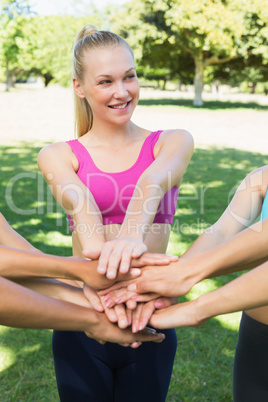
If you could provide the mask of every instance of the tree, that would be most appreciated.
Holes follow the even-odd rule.
[[[0,57],[6,72],[6,91],[9,91],[10,86],[15,82],[20,69],[18,62],[19,55],[23,46],[24,37],[23,32],[23,27],[26,21],[27,16],[29,16],[31,12],[27,0],[8,0],[4,2],[2,0],[0,7],[0,21],[2,28],[0,32]]]
[[[122,32],[134,37],[139,41],[142,57],[149,58],[154,62],[154,49],[158,48],[158,53],[169,54],[169,58],[165,56],[166,65],[171,67],[169,59],[180,59],[183,67],[187,58],[193,61],[195,70],[194,75],[195,94],[194,105],[202,106],[202,93],[204,78],[204,71],[208,66],[226,63],[237,58],[247,58],[250,53],[267,53],[267,23],[268,3],[261,0],[167,0],[135,0],[125,5],[125,18],[123,22]],[[128,20],[127,15],[131,16],[132,22]]]

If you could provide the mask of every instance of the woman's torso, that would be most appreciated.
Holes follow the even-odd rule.
[[[120,146],[119,150],[113,149],[113,153],[109,147],[91,146],[87,143],[87,138],[79,140],[90,156],[91,160],[98,170],[107,173],[121,172],[130,170],[136,163],[144,146],[144,144],[153,133],[144,130],[143,134],[139,139],[128,144],[127,143],[123,150]],[[171,227],[170,223],[164,223],[153,223],[146,237],[145,242],[149,252],[154,252],[165,253],[167,248]],[[104,232],[106,241],[116,239],[120,230],[121,224],[115,223],[104,225]],[[74,231],[72,235],[73,243],[73,254],[81,256],[81,250],[77,236]],[[74,154],[72,162],[75,170],[79,171],[79,163],[76,156]],[[157,141],[153,148],[154,157],[158,156],[159,148],[159,141]],[[133,216],[131,223],[135,225],[135,219]]]

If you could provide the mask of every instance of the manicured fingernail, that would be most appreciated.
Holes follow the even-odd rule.
[[[126,273],[128,270],[128,266],[122,266],[120,269],[120,270],[122,273]]]
[[[106,303],[110,298],[110,295],[109,294],[105,296],[104,295],[103,299]],[[101,292],[98,293],[101,294]]]
[[[131,284],[128,286],[128,290],[131,291],[136,291],[136,284]]]
[[[139,325],[139,331],[140,331],[144,329],[144,325],[145,324],[141,323]]]
[[[133,325],[132,330],[133,333],[136,333],[137,331],[136,325]]]
[[[97,310],[102,312],[103,311],[103,307],[100,303],[98,306],[97,304]]]
[[[109,301],[105,302],[106,306],[109,308],[113,306],[113,304],[112,300],[107,300]]]
[[[135,295],[130,298],[133,300],[137,300],[139,296],[137,295]]]
[[[155,307],[159,308],[164,307],[164,303],[161,301],[157,301],[154,303]]]
[[[121,304],[122,298],[123,297],[120,297],[115,299],[115,303],[119,304],[120,302]]]

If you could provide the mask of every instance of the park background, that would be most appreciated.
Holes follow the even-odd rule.
[[[58,8],[55,15],[39,15],[34,12],[34,5],[19,0],[1,1],[0,31],[0,209],[14,228],[42,251],[62,255],[71,255],[71,239],[64,213],[56,204],[38,172],[36,161],[38,151],[46,144],[73,138],[73,103],[71,87],[71,50],[75,34],[86,23],[92,23],[103,29],[111,29],[126,38],[134,50],[141,87],[141,99],[133,118],[136,123],[152,130],[163,128],[185,128],[193,134],[196,145],[195,153],[184,177],[168,250],[179,255],[190,246],[200,233],[217,219],[224,210],[241,180],[252,170],[268,163],[267,152],[268,26],[268,2],[261,0],[225,1],[199,0],[187,1],[137,0],[123,4],[107,4],[100,7],[89,1],[70,1]],[[240,315],[237,313],[214,318],[201,328],[182,328],[177,330],[178,348],[167,402],[180,401],[232,401],[232,367]],[[0,327],[0,400],[5,401],[58,401],[51,351],[51,331],[22,330]],[[193,298],[228,282],[240,274],[232,274],[202,282],[180,301]]]

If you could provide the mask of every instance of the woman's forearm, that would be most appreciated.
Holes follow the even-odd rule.
[[[268,261],[260,266],[234,280],[220,288],[210,293],[200,296],[193,308],[196,308],[198,319],[200,322],[217,315],[256,308],[257,307],[268,305]]]
[[[208,252],[196,256],[195,259],[201,262],[200,270],[203,272],[202,279],[203,279],[252,268],[264,262],[268,259],[268,218],[255,224],[241,232],[219,246]]]
[[[85,297],[82,288],[74,281],[70,281],[67,283],[58,280],[52,279],[19,279],[14,282],[27,288],[35,291],[39,293],[56,299],[65,301],[87,307],[91,307],[90,303]]]
[[[19,285],[4,278],[0,278],[0,324],[13,327],[22,328],[42,328],[62,330],[79,330],[83,331],[87,329],[91,318],[93,324],[96,320],[95,313],[91,309],[51,298]]]

